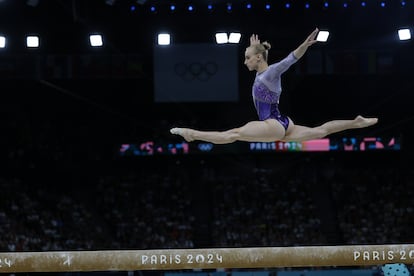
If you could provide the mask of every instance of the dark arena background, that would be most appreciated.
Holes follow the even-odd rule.
[[[204,248],[248,248],[410,244],[414,242],[414,107],[414,41],[399,39],[398,29],[414,30],[414,0],[138,0],[0,0],[0,9],[0,96],[0,271],[8,274],[89,275],[225,276],[366,275],[410,275],[414,261],[414,249],[398,252],[383,250],[361,252],[363,260],[379,262],[354,265],[287,265],[235,268],[229,267],[170,269],[98,269],[39,271],[33,263],[29,271],[15,270],[11,253],[34,252],[197,249]],[[255,74],[244,66],[244,53],[253,32],[272,44],[268,63],[277,62],[301,44],[316,27],[330,33],[327,41],[315,44],[282,77],[281,110],[299,125],[316,126],[332,119],[350,119],[358,115],[380,118],[378,124],[365,129],[349,130],[307,143],[239,143],[219,145],[197,141],[188,143],[179,136],[170,134],[170,128],[180,126],[206,130],[225,130],[258,119],[250,94]],[[241,33],[240,43],[216,44],[215,32]],[[170,45],[156,45],[159,33],[170,33]],[[103,46],[91,47],[88,37],[92,35],[102,35]],[[26,47],[26,36],[38,36],[39,47]],[[162,264],[162,259],[150,257],[151,264]],[[174,254],[166,253],[166,262],[174,262]],[[396,262],[397,253],[407,258]]]

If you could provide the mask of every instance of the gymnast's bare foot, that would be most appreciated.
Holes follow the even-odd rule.
[[[191,130],[187,128],[173,128],[169,131],[173,134],[182,136],[187,142],[191,142],[195,140],[194,139],[191,134]]]
[[[362,128],[370,126],[376,124],[378,122],[378,118],[366,118],[362,116],[358,115],[354,120],[356,125],[358,128]]]

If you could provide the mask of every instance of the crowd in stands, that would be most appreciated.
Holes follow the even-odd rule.
[[[315,206],[309,192],[309,186],[301,179],[303,175],[288,171],[279,174],[268,168],[254,168],[249,176],[231,175],[221,175],[210,180],[209,185],[213,186],[214,217],[212,234],[214,243],[220,247],[237,246],[284,246],[304,244],[322,244],[324,239],[320,229],[320,220],[315,213]]]
[[[413,240],[412,223],[413,211],[413,170],[391,167],[387,169],[382,168],[334,167],[331,172],[315,175],[305,162],[296,163],[288,168],[250,166],[234,168],[236,163],[229,163],[229,169],[206,162],[201,165],[203,169],[189,175],[190,168],[184,163],[172,160],[160,164],[161,168],[153,168],[153,163],[145,166],[143,161],[137,169],[105,171],[79,183],[79,177],[64,181],[66,174],[41,183],[37,177],[35,182],[29,177],[10,175],[0,177],[0,247],[2,251],[12,251],[131,248],[190,248],[198,246],[198,227],[205,224],[209,226],[208,245],[215,247],[312,245],[327,244],[326,213],[335,211],[338,233],[337,244],[366,244],[407,243]],[[324,200],[313,191],[319,183],[329,183],[333,204],[331,210],[320,210],[317,200]],[[207,198],[207,203],[201,211],[196,202],[202,197]],[[199,185],[204,187],[200,192]]]
[[[387,168],[382,168],[350,170],[337,170],[337,173],[330,180],[334,189],[334,197],[339,207],[338,214],[338,220],[346,242],[350,244],[376,244],[399,243],[410,243],[413,239],[412,230],[410,230],[412,223],[410,218],[414,217],[414,205],[412,204],[414,197],[414,193],[412,188],[414,184],[414,179],[413,170],[409,170],[403,173],[391,166]]]

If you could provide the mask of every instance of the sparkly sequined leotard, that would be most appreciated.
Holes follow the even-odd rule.
[[[271,118],[275,119],[281,123],[285,130],[288,128],[289,120],[287,116],[281,114],[278,107],[280,95],[282,91],[281,84],[281,75],[293,64],[297,61],[297,60],[292,51],[288,56],[279,62],[271,65],[264,71],[256,74],[256,77],[253,85],[252,92],[253,101],[259,117],[259,120],[265,120]]]

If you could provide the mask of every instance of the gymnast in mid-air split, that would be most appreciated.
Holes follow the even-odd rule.
[[[252,94],[254,103],[259,119],[258,121],[251,121],[240,127],[223,131],[202,131],[189,128],[181,128],[177,127],[170,130],[171,133],[182,136],[188,142],[196,140],[210,142],[216,144],[225,144],[237,141],[256,142],[290,141],[299,142],[326,137],[328,135],[350,129],[363,128],[376,124],[379,120],[376,118],[368,118],[358,115],[354,119],[346,120],[335,120],[329,121],[319,126],[311,127],[296,125],[290,118],[279,111],[279,99],[282,91],[281,84],[281,75],[292,65],[303,56],[309,47],[317,42],[316,37],[319,31],[317,27],[306,39],[302,44],[281,61],[270,65],[268,63],[268,52],[272,46],[267,42],[261,42],[255,33],[250,38],[250,46],[246,49],[244,63],[250,71],[256,71],[256,75],[252,89]]]

